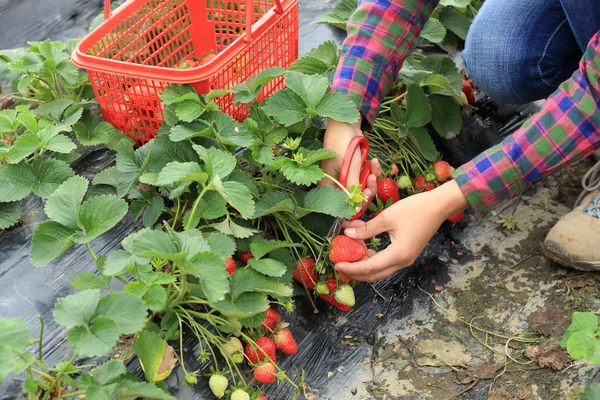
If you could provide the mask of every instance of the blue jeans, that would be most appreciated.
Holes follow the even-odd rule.
[[[600,28],[600,0],[486,0],[472,25],[467,38],[463,56],[468,74],[481,89],[493,99],[507,103],[525,103],[545,98],[552,94],[561,83],[569,78],[577,68],[588,42]]]

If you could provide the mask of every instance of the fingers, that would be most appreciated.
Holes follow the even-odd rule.
[[[368,222],[360,221],[361,220],[351,221],[355,224],[349,224],[346,226],[343,225],[344,229],[344,234],[349,237],[358,240],[362,240],[371,238],[385,232],[389,229],[386,218],[381,214]]]
[[[360,185],[360,172],[362,167],[361,162],[361,158],[360,149],[357,148],[353,155],[348,174],[347,181],[345,187],[349,188],[354,185]]]
[[[392,246],[358,262],[352,263],[342,263],[336,264],[335,269],[358,281],[373,282],[388,277],[397,271],[411,264],[406,261]],[[374,252],[369,253],[373,254]]]

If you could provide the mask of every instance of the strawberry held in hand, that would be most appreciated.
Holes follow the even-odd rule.
[[[446,161],[440,160],[435,163],[433,167],[438,182],[442,183],[448,180],[452,179],[452,173],[454,172],[454,168],[448,163]]]
[[[225,261],[226,268],[226,272],[230,275],[232,275],[236,270],[236,263],[234,259],[232,258],[230,258]]]
[[[276,382],[277,370],[273,363],[269,362],[265,362],[256,367],[254,371],[254,377],[257,382],[264,384],[272,384]]]
[[[366,256],[366,246],[362,243],[354,240],[344,235],[339,235],[332,239],[329,256],[330,260],[335,264],[343,262],[350,262],[350,263],[358,261],[362,259]]]
[[[309,290],[314,289],[315,284],[318,280],[318,274],[314,267],[315,261],[312,257],[307,257],[299,261],[296,267],[293,272],[293,277],[295,281],[301,284],[304,283]]]
[[[392,204],[400,200],[400,194],[398,189],[398,185],[396,183],[393,179],[388,177],[388,178],[379,179],[377,182],[377,197],[384,203],[391,199]]]
[[[275,343],[277,349],[278,349],[284,353],[292,355],[297,353],[298,349],[298,345],[292,335],[291,331],[287,328],[284,328],[277,331],[274,335],[273,339]]]

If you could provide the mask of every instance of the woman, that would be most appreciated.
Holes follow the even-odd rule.
[[[431,191],[403,199],[367,223],[357,221],[346,223],[344,233],[354,239],[367,239],[383,232],[390,233],[392,244],[382,252],[370,252],[366,259],[355,263],[339,263],[335,268],[355,279],[370,282],[384,278],[413,263],[442,223],[449,217],[469,207],[479,216],[519,193],[530,185],[591,154],[600,147],[600,13],[600,3],[596,0],[486,0],[471,27],[463,54],[468,75],[493,99],[511,103],[523,103],[548,97],[543,109],[512,135],[455,171],[455,179]],[[340,61],[331,90],[346,94],[355,101],[362,115],[362,120],[353,125],[330,120],[325,136],[324,147],[343,155],[351,139],[376,117],[383,96],[396,78],[405,57],[412,49],[421,29],[439,1],[427,0],[363,0],[350,19]],[[550,232],[544,244],[544,254],[563,265],[579,269],[600,270],[600,190],[600,163],[588,173],[585,196],[575,210],[562,218]],[[334,177],[339,170],[342,158],[338,157],[322,163],[326,172]],[[349,184],[357,183],[359,158],[355,154]],[[375,178],[371,175],[369,194],[375,191]]]

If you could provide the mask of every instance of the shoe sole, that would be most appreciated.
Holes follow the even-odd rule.
[[[554,262],[566,267],[581,271],[600,271],[600,261],[582,261],[574,259],[566,252],[562,246],[553,242],[545,242],[542,247],[542,254],[547,258]]]

